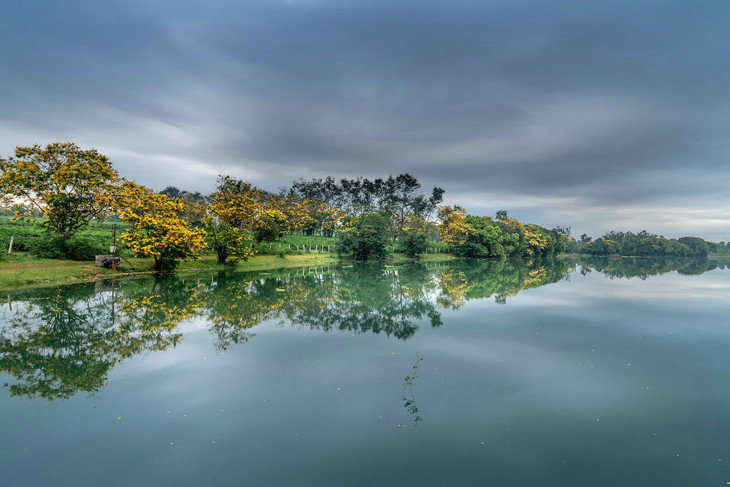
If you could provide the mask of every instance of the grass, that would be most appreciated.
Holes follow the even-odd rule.
[[[129,274],[124,271],[113,271],[95,266],[93,262],[79,262],[75,261],[42,259],[23,253],[14,253],[0,263],[0,291],[7,291],[12,289],[66,284],[97,280],[114,276],[124,276]],[[197,260],[181,263],[178,269],[179,274],[214,272],[226,270],[234,270],[239,272],[269,270],[313,266],[335,265],[352,261],[327,252],[312,252],[312,253],[289,255],[282,257],[274,255],[257,255],[247,261],[239,262],[235,268],[218,264],[215,255],[206,255]],[[151,274],[152,259],[133,258],[128,259],[141,274]],[[434,254],[423,254],[417,261],[424,262],[439,262],[452,260],[456,257],[449,254],[438,253]],[[387,258],[385,262],[400,262],[413,260],[402,254],[393,254]]]
[[[113,271],[95,266],[93,262],[82,262],[63,260],[40,259],[23,253],[9,255],[0,265],[0,289],[5,290],[19,287],[51,285],[101,279],[112,275]]]

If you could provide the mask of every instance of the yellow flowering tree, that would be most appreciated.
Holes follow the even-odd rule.
[[[466,220],[466,213],[465,209],[458,206],[454,207],[448,206],[443,206],[438,211],[438,215],[440,222],[438,226],[438,230],[441,240],[448,245],[453,247],[465,243],[470,229],[470,227]]]
[[[343,211],[326,203],[321,203],[318,207],[318,213],[322,233],[327,236],[332,236],[341,227],[341,223],[344,213]]]
[[[219,264],[229,263],[229,258],[246,260],[256,253],[251,245],[253,241],[250,230],[256,218],[260,206],[257,201],[260,197],[260,192],[251,185],[228,176],[221,176],[218,181],[217,191],[211,195],[211,202],[209,209],[211,214],[207,225],[210,244],[217,255]]]
[[[266,194],[262,196],[259,205],[259,210],[256,216],[253,227],[257,242],[275,240],[293,229],[293,223],[291,207],[294,202],[292,198],[288,197],[283,194]]]
[[[282,211],[277,208],[267,204],[262,207],[260,212],[256,216],[253,226],[255,237],[257,242],[268,241],[272,241],[284,235],[288,230],[289,225],[287,215]]]
[[[527,255],[531,257],[537,255],[544,253],[548,245],[547,238],[541,232],[539,226],[530,224],[524,226],[524,242],[527,247],[525,251]]]
[[[312,217],[308,203],[312,200],[298,198],[296,195],[291,194],[287,196],[287,206],[286,210],[291,230],[297,232],[306,233],[310,228],[314,226],[314,221]]]
[[[211,195],[212,201],[210,208],[217,218],[226,223],[233,228],[251,228],[259,211],[259,200],[261,196],[260,191],[248,183],[228,176],[222,176],[219,178],[216,192]]]
[[[125,180],[115,195],[114,202],[120,219],[130,225],[121,238],[135,255],[154,258],[154,269],[158,272],[172,272],[180,261],[198,257],[200,252],[205,248],[205,231],[192,226],[181,217],[184,207],[183,203],[171,199],[166,195],[155,193],[150,189]]]
[[[7,201],[21,201],[43,212],[45,217],[44,226],[57,234],[66,237],[87,225],[91,219],[104,213],[108,208],[107,194],[118,180],[118,176],[109,159],[93,149],[83,150],[75,144],[68,142],[57,142],[44,146],[16,147],[15,156],[8,159],[0,159],[0,192]]]

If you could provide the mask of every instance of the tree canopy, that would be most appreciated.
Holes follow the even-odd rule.
[[[180,202],[129,181],[125,181],[114,196],[114,203],[121,220],[129,225],[121,237],[135,255],[150,257],[154,258],[154,269],[159,272],[174,270],[178,261],[197,257],[205,247],[205,232],[201,229],[195,228],[183,219],[181,215],[184,207]]]
[[[470,215],[462,208],[442,207],[439,213],[440,218],[439,231],[442,241],[448,244],[455,254],[470,257],[543,257],[563,252],[567,244],[567,238],[564,233],[556,230],[550,230],[535,224],[523,224],[515,219],[509,218],[506,211],[499,210],[496,221],[490,217]]]
[[[45,218],[44,225],[50,230],[60,235],[67,236],[87,225],[90,220],[106,211],[109,207],[108,193],[118,180],[118,174],[113,168],[110,159],[93,149],[83,150],[75,144],[68,142],[50,143],[44,147],[38,145],[16,148],[14,157],[7,159],[0,159],[0,191],[6,200],[20,200],[43,212]]]

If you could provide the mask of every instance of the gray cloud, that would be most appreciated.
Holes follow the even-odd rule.
[[[66,2],[18,2],[6,8],[0,23],[2,74],[0,78],[0,153],[7,154],[17,145],[70,139],[110,154],[123,174],[157,188],[170,184],[201,191],[212,190],[217,172],[230,172],[273,190],[294,178],[314,176],[380,176],[408,170],[427,183],[445,186],[449,202],[465,202],[472,211],[488,214],[505,207],[525,219],[549,225],[566,224],[595,234],[613,228],[648,229],[668,235],[696,234],[730,241],[730,218],[723,213],[728,206],[730,82],[730,6],[720,2],[671,3],[663,2],[326,2],[104,2]]]

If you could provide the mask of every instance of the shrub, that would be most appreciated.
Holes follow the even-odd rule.
[[[31,253],[41,258],[60,259],[67,259],[81,261],[93,261],[96,255],[108,253],[108,248],[102,244],[91,239],[77,236],[73,236],[68,238],[50,234],[45,234],[32,243],[31,249]]]

